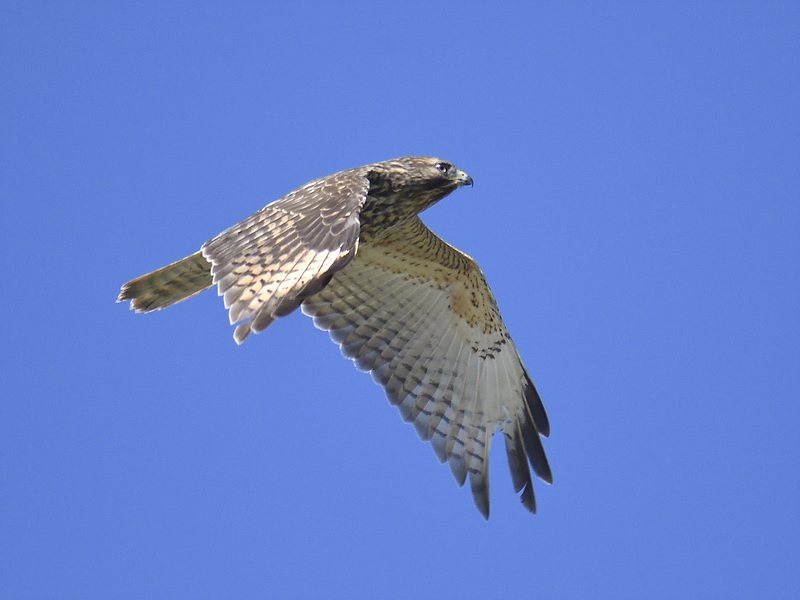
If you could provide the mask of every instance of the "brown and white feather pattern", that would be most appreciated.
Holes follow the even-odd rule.
[[[476,505],[485,517],[489,515],[488,454],[492,437],[498,426],[503,435],[513,483],[526,509],[536,512],[529,464],[545,482],[553,480],[539,437],[549,435],[549,424],[540,399],[505,328],[485,279],[473,260],[432,234],[415,215],[473,180],[450,164],[435,158],[406,157],[344,171],[311,182],[267,206],[203,245],[200,252],[123,285],[118,301],[131,300],[131,307],[140,313],[165,308],[214,285],[225,300],[237,344],[299,306],[340,345],[343,353],[380,383],[405,420],[413,423],[421,439],[430,441],[440,461],[447,461],[459,485],[469,479]]]
[[[538,434],[548,435],[549,427],[544,409],[498,312],[494,299],[475,261],[436,237],[416,216],[377,240],[362,245],[352,263],[337,273],[323,290],[303,301],[302,308],[320,328],[328,330],[346,357],[353,359],[360,369],[371,372],[374,380],[384,387],[389,401],[398,407],[404,420],[412,422],[422,440],[430,440],[439,459],[447,462],[460,486],[469,478],[476,505],[486,518],[489,512],[488,453],[492,435],[499,425],[504,436],[515,488],[530,511],[536,510],[527,456],[539,477],[549,482],[553,480]]]
[[[234,336],[237,343],[242,343],[249,333],[263,331],[275,318],[291,313],[306,296],[322,288],[332,272],[343,267],[356,253],[359,233],[358,213],[367,195],[369,182],[360,170],[352,170],[311,182],[273,203],[204,244],[201,251],[211,264],[211,274],[228,311],[231,324],[245,321],[236,328]]]
[[[161,309],[186,299],[212,286],[212,279],[210,273],[211,266],[205,259],[199,251],[188,257],[133,280],[123,285],[117,301],[131,300],[131,309],[137,312],[148,312]]]

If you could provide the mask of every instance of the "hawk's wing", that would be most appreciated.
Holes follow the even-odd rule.
[[[347,268],[339,271],[322,291],[304,300],[302,308],[320,328],[328,330],[332,338],[360,369],[371,371],[374,380],[383,386],[391,403],[397,405],[404,420],[413,422],[422,440],[430,440],[440,461],[447,461],[459,485],[469,476],[475,503],[485,518],[489,514],[488,453],[492,436],[499,425],[503,433],[514,486],[527,510],[536,512],[528,459],[539,477],[552,483],[552,477],[539,436],[550,434],[545,410],[501,319],[494,299],[475,261],[435,236],[416,216],[377,241],[363,245]]]
[[[351,261],[357,249],[359,234],[359,212],[368,192],[369,182],[360,170],[351,170],[310,182],[260,210],[203,245],[201,252],[211,264],[211,275],[228,309],[231,325],[244,320],[235,330],[234,339],[240,344],[251,331],[257,333],[265,329],[276,317],[286,315],[295,309],[305,297],[318,291],[329,281],[332,274]]]

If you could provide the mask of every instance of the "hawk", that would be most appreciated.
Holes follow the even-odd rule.
[[[496,302],[475,260],[435,236],[417,215],[463,185],[472,185],[473,179],[447,161],[428,157],[406,157],[350,169],[307,183],[206,242],[196,254],[124,284],[117,301],[129,300],[136,313],[162,309],[214,286],[224,299],[237,344],[299,307],[340,346],[342,353],[383,387],[389,402],[398,408],[404,421],[413,423],[421,440],[430,441],[439,461],[447,462],[459,486],[469,479],[474,501],[484,519],[489,517],[488,454],[491,440],[498,426],[503,436],[513,484],[525,508],[535,514],[536,504],[528,461],[539,478],[552,484],[552,474],[539,436],[549,436],[549,422],[540,398],[501,319]]]

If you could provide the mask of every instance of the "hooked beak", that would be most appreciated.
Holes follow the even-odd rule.
[[[463,171],[459,170],[457,176],[455,180],[460,186],[464,186],[468,185],[470,186],[474,186],[473,179],[467,174]]]

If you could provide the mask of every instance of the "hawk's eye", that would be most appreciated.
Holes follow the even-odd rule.
[[[435,167],[439,170],[446,173],[451,167],[452,166],[448,163],[444,162],[439,162],[435,164]]]

